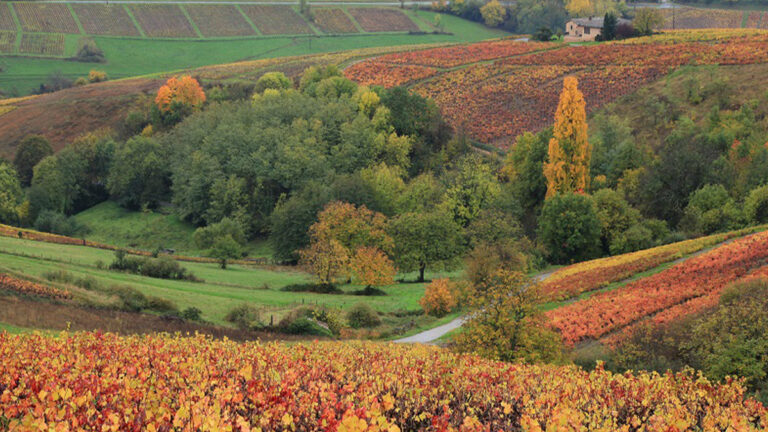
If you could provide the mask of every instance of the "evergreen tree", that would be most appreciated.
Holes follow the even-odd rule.
[[[602,34],[603,40],[607,41],[614,40],[616,37],[617,17],[614,13],[609,11],[605,14]]]
[[[587,139],[587,127],[584,95],[578,90],[578,80],[574,77],[566,77],[556,113],[553,137],[550,141],[548,150],[549,160],[544,166],[543,170],[547,181],[547,188],[546,199],[550,198],[559,193],[578,192],[586,192],[589,187],[589,169],[591,153],[591,148]]]

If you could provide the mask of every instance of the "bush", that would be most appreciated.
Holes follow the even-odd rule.
[[[654,244],[651,230],[640,224],[635,224],[620,234],[614,237],[609,247],[611,255],[617,255],[627,253],[652,247]]]
[[[550,41],[553,35],[553,34],[552,30],[547,27],[541,27],[532,35],[532,39],[536,40],[537,41],[544,41],[542,42]]]
[[[98,70],[93,69],[89,71],[88,77],[88,81],[91,83],[95,83],[102,82],[107,80],[107,76],[106,72]]]
[[[293,88],[293,82],[281,72],[270,72],[261,76],[256,83],[254,90],[257,93],[261,93],[267,89],[272,89],[281,90]]]
[[[328,329],[324,328],[314,321],[306,317],[302,317],[290,322],[289,324],[282,328],[282,331],[288,334],[301,335],[327,336],[328,337],[333,336],[332,332]]]
[[[341,314],[339,310],[333,309],[322,308],[320,309],[316,309],[313,311],[313,315],[316,320],[325,323],[330,331],[335,335],[339,335],[341,331],[344,326],[344,322]]]
[[[457,305],[457,301],[454,294],[454,286],[449,279],[436,279],[429,284],[426,288],[424,297],[421,298],[419,302],[423,309],[425,314],[440,317],[444,316],[452,311]]]
[[[370,286],[367,287],[361,290],[357,290],[352,292],[351,294],[353,295],[364,296],[385,296],[388,294],[387,293],[380,289]]]
[[[201,319],[202,311],[195,307],[188,307],[181,312],[179,316],[183,319],[190,321],[200,321]]]
[[[288,285],[282,288],[281,291],[292,292],[307,292],[325,294],[344,294],[344,292],[332,284],[314,283],[308,283],[304,284],[294,284]]]
[[[756,224],[764,223],[768,222],[768,185],[753,189],[746,198],[744,204],[744,211],[746,218],[749,223]]]
[[[44,210],[40,212],[34,224],[34,228],[39,231],[57,234],[67,236],[73,235],[80,227],[73,218],[68,218],[62,213],[50,210]]]
[[[236,324],[239,328],[249,330],[263,328],[264,326],[261,318],[262,312],[259,308],[249,304],[243,304],[232,309],[225,317],[226,321]]]
[[[86,62],[101,63],[105,61],[104,53],[96,44],[91,38],[85,38],[81,40],[81,44],[75,57],[74,60],[81,62]]]
[[[200,281],[191,273],[190,273],[176,261],[169,257],[154,258],[139,256],[127,256],[125,250],[117,250],[115,253],[115,259],[109,266],[109,270],[118,270],[154,278],[177,280],[181,280]]]
[[[366,328],[370,328],[378,326],[381,322],[376,311],[374,311],[367,303],[358,303],[350,308],[347,313],[346,316],[349,326],[355,329]]]

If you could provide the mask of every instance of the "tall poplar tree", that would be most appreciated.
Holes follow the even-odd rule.
[[[578,192],[586,192],[589,186],[589,169],[591,154],[591,147],[588,141],[585,102],[583,95],[578,89],[578,80],[574,77],[566,77],[555,117],[553,137],[550,141],[548,150],[549,160],[544,165],[543,171],[547,181],[547,199],[559,193]]]

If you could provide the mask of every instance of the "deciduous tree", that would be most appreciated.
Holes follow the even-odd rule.
[[[504,20],[506,16],[506,9],[500,4],[498,0],[492,0],[480,8],[481,14],[486,25],[490,27],[496,27],[500,25]]]
[[[396,270],[391,260],[380,249],[373,247],[361,247],[356,250],[349,262],[349,271],[352,278],[359,283],[369,288],[373,286],[393,285]]]
[[[53,154],[53,150],[49,142],[45,137],[37,135],[31,135],[22,140],[17,149],[13,163],[22,186],[30,186],[32,179],[34,166],[41,161],[45,157]]]
[[[462,233],[462,228],[458,226],[449,214],[439,211],[425,211],[421,212],[404,213],[395,218],[390,222],[388,230],[394,240],[394,249],[393,254],[396,263],[401,271],[419,271],[418,281],[423,282],[426,268],[434,266],[448,268],[453,266],[463,250]]]
[[[449,313],[457,307],[457,300],[454,291],[453,283],[448,278],[434,279],[430,284],[426,286],[424,295],[419,301],[419,303],[426,314],[441,317]]]
[[[578,89],[578,80],[574,77],[566,77],[556,113],[553,136],[549,144],[549,160],[544,166],[544,174],[547,179],[547,199],[559,193],[580,192],[586,192],[589,187],[589,172],[591,152],[591,148],[588,141],[585,102],[583,95]]]

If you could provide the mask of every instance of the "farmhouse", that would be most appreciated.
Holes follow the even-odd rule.
[[[604,17],[590,17],[588,18],[574,18],[566,23],[565,41],[594,41],[597,36],[602,34],[604,23]],[[631,22],[629,20],[621,19],[617,19],[617,25]]]

